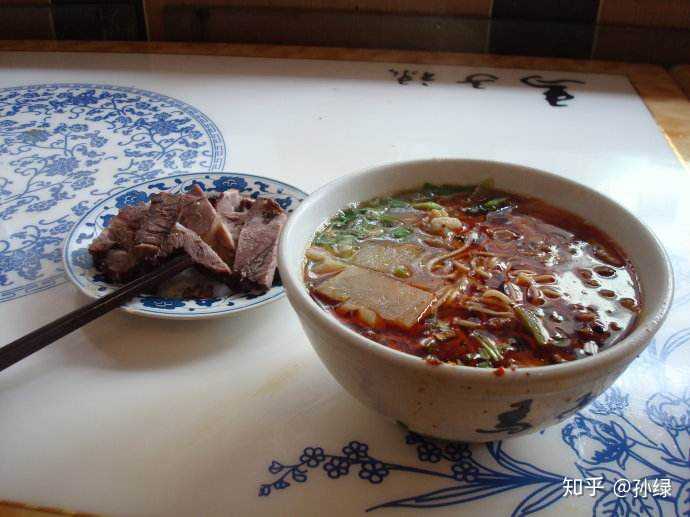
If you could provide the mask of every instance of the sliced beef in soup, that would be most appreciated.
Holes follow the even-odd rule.
[[[349,266],[323,282],[316,288],[316,292],[329,299],[344,302],[339,308],[341,313],[350,312],[357,312],[358,316],[371,325],[376,326],[378,317],[388,322],[404,328],[410,328],[415,325],[435,300],[435,296],[430,293],[395,280],[384,274],[355,266]]]
[[[352,263],[359,266],[389,274],[402,279],[407,283],[418,288],[434,292],[444,286],[443,280],[428,273],[421,265],[425,251],[424,247],[416,244],[400,244],[382,240],[373,240],[362,245],[352,258]]]

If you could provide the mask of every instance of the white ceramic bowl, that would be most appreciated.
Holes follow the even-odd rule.
[[[607,389],[646,346],[663,321],[671,303],[673,287],[671,266],[659,241],[635,216],[610,199],[580,184],[553,174],[512,164],[484,161],[440,159],[390,164],[369,169],[343,177],[323,187],[307,198],[291,216],[284,230],[279,251],[279,266],[287,295],[319,357],[338,382],[352,395],[366,405],[422,434],[445,439],[474,442],[489,441],[536,431],[570,416]],[[639,277],[643,297],[642,310],[636,328],[622,341],[593,357],[557,365],[517,369],[499,377],[492,370],[448,365],[431,366],[422,359],[387,348],[352,331],[318,306],[310,296],[303,282],[304,253],[318,227],[339,209],[351,203],[418,187],[425,183],[474,184],[492,177],[497,188],[542,199],[582,217],[615,239],[632,261]]]

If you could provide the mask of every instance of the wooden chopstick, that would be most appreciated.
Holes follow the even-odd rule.
[[[50,323],[0,348],[0,371],[5,369],[42,348],[112,310],[118,307],[133,297],[157,285],[161,282],[170,278],[193,265],[192,259],[186,254],[175,257],[158,268],[126,284],[117,290]]]

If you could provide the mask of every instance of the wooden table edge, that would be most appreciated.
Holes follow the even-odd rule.
[[[4,500],[0,500],[0,517],[42,517],[59,515],[60,516],[85,517],[93,517],[97,514],[93,514],[50,507],[37,505],[32,505],[14,501]]]
[[[672,77],[676,82],[689,100],[690,100],[690,64],[681,64],[673,67],[668,71]]]
[[[379,49],[365,49],[221,43],[75,41],[6,40],[0,42],[0,51],[39,52],[87,52],[219,56],[295,59],[409,63],[439,65],[455,65],[485,67],[546,70],[625,75],[643,100],[679,161],[686,167],[690,161],[690,103],[679,85],[663,67],[655,65],[609,61],[513,56],[502,55]],[[48,514],[86,516],[90,514],[30,505],[12,501],[0,501],[0,517],[37,517]]]

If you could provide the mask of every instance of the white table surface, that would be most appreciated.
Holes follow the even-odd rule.
[[[675,306],[653,345],[637,359],[612,390],[571,419],[544,432],[488,446],[443,450],[438,444],[415,442],[405,431],[356,402],[335,383],[312,351],[286,299],[244,314],[216,321],[172,322],[112,313],[0,374],[0,499],[119,515],[352,515],[389,502],[375,514],[410,514],[416,506],[420,513],[502,515],[540,510],[541,514],[684,515],[690,510],[690,290],[690,225],[687,178],[640,98],[623,76],[464,67],[188,56],[0,53],[0,288],[0,343],[7,342],[83,304],[85,300],[64,278],[52,252],[81,208],[97,201],[101,192],[152,175],[201,170],[242,171],[276,178],[310,191],[341,175],[374,164],[426,157],[461,157],[508,161],[554,171],[608,193],[642,218],[658,233],[673,258],[677,285]],[[148,104],[139,108],[154,137],[171,136],[150,120],[176,121],[193,126],[200,154],[182,159],[190,144],[151,165],[127,152],[137,148],[116,126],[99,119],[89,109],[109,102],[115,92]],[[672,492],[666,497],[615,497],[610,479],[670,478]],[[573,98],[551,107],[541,90],[521,83],[527,75],[583,81],[566,85]],[[606,478],[595,496],[563,497],[562,476]],[[63,133],[96,135],[82,140],[90,149],[54,147]],[[474,73],[489,73],[499,78],[479,89],[457,82]],[[63,185],[62,190],[22,193],[31,179]],[[411,82],[400,85],[389,69],[418,71]],[[95,184],[76,189],[72,172],[81,169]],[[70,157],[78,160],[49,170],[47,163]],[[436,75],[425,87],[419,79],[425,71]],[[308,479],[286,466],[302,464]],[[286,473],[287,488],[277,481]]]

